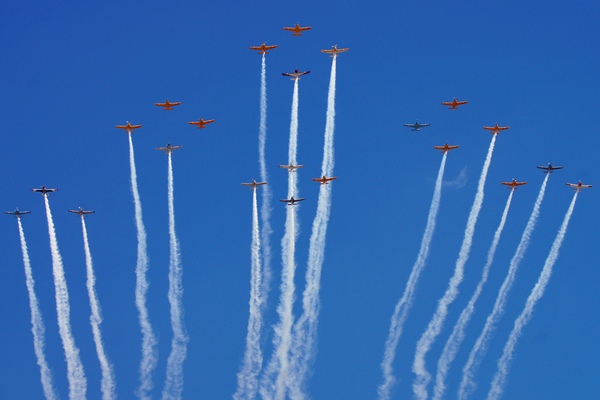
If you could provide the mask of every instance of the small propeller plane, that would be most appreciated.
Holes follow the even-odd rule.
[[[116,128],[125,129],[127,133],[131,133],[135,130],[134,129],[140,128],[143,126],[141,125],[133,125],[133,126],[127,121],[126,120],[127,124],[126,126],[116,126]]]
[[[289,164],[291,165],[279,165],[279,167],[288,169],[288,172],[294,172],[299,168],[304,167],[304,165],[295,165],[292,163]]]
[[[325,174],[322,179],[312,179],[310,180],[320,182],[320,185],[329,184],[328,180],[329,181],[337,179],[337,177],[326,178]]]
[[[165,103],[154,103],[155,106],[166,107],[162,109],[165,110],[172,110],[171,106],[172,107],[182,104],[181,102],[176,102],[172,103],[167,99]]]
[[[447,142],[445,146],[434,146],[433,148],[435,149],[442,150],[441,153],[447,153],[452,149],[458,148],[461,146],[449,146],[449,145]]]
[[[248,186],[252,189],[255,190],[258,186],[267,184],[267,182],[256,182],[253,178],[253,182],[251,183],[241,183],[241,185]]]
[[[430,124],[420,124],[418,120],[417,119],[415,124],[404,124],[405,127],[409,127],[414,128],[410,130],[412,131],[420,131],[420,128],[430,126]]]
[[[171,146],[171,145],[169,142],[168,145],[166,147],[162,147],[156,148],[156,150],[165,151],[165,154],[168,154],[172,152],[172,151],[183,147],[184,146]]]
[[[312,27],[300,27],[297,23],[295,27],[283,27],[284,30],[296,32],[291,35],[295,36],[303,35],[300,32],[312,29]]]
[[[337,49],[337,45],[332,47],[334,48],[331,50],[321,50],[321,52],[329,54],[331,54],[330,57],[335,57],[339,54],[338,53],[344,52],[349,50],[349,48],[341,49]]]
[[[299,77],[306,74],[310,73],[310,71],[300,72],[298,72],[298,68],[297,70],[296,68],[294,73],[282,73],[283,76],[288,76],[292,77],[291,80],[295,80],[300,79]]]
[[[498,134],[500,131],[510,129],[509,127],[499,127],[497,123],[494,127],[484,127],[482,128],[488,130],[492,131],[491,134]]]
[[[32,212],[30,211],[19,211],[18,207],[17,207],[14,212],[5,212],[5,214],[15,215],[15,218],[19,218],[23,215],[30,213]]]
[[[512,182],[500,182],[504,185],[511,186],[507,189],[513,190],[517,188],[519,186],[527,184],[527,182],[517,182],[514,178]]]
[[[69,212],[77,214],[82,218],[87,216],[87,214],[95,213],[95,211],[85,211],[80,207],[79,206],[79,210],[68,210]]]
[[[201,117],[199,121],[196,121],[188,122],[188,124],[193,125],[197,125],[197,129],[206,128],[204,125],[214,122],[216,120],[210,120],[204,121]]]
[[[46,189],[46,187],[44,186],[42,186],[42,189],[33,189],[32,187],[31,191],[38,192],[42,195],[44,196],[45,194],[46,196],[48,195],[52,192],[59,190],[57,189]]]
[[[583,185],[581,181],[580,180],[578,184],[573,184],[569,183],[565,184],[574,188],[573,190],[579,192],[584,188],[590,188],[593,186],[591,185]]]
[[[454,102],[443,102],[440,104],[451,106],[449,109],[457,109],[459,105],[467,104],[469,102],[467,101],[457,101],[455,97],[453,101]]]
[[[305,198],[294,199],[293,195],[289,200],[287,199],[280,200],[281,202],[285,202],[289,204],[286,205],[290,205],[292,206],[296,204],[297,202],[305,200]]]
[[[562,167],[564,166],[554,167],[552,163],[549,163],[548,166],[549,167],[537,166],[538,169],[542,169],[545,170],[544,173],[554,173],[551,171],[555,170],[564,168]]]
[[[249,48],[253,50],[257,50],[260,52],[257,54],[268,54],[268,52],[267,50],[273,49],[278,47],[277,45],[267,46],[266,47],[266,43],[263,43],[261,46],[257,47],[251,47]]]

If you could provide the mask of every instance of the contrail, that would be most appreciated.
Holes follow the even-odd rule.
[[[543,295],[552,273],[552,269],[558,257],[560,248],[566,232],[568,224],[574,208],[578,193],[576,192],[553,244],[537,283],[528,298],[524,309],[515,322],[514,327],[504,348],[502,357],[498,360],[498,369],[492,381],[492,386],[487,397],[488,400],[495,400],[501,398],[512,358],[517,341],[521,334],[522,330],[527,324],[531,318],[533,309],[537,302]]]
[[[146,233],[142,218],[142,214],[141,203],[138,190],[133,145],[130,131],[129,133],[130,157],[131,180],[135,209],[135,215],[137,231],[138,247],[138,252],[136,268],[136,287],[135,291],[136,301],[142,333],[142,357],[140,365],[140,385],[136,391],[137,396],[144,400],[148,400],[151,398],[148,392],[153,388],[152,374],[157,364],[157,340],[152,329],[149,319],[146,304],[146,296],[149,284],[147,280],[148,260],[146,238]]]
[[[474,311],[474,307],[488,278],[490,269],[508,214],[514,192],[514,190],[511,190],[499,225],[495,233],[492,244],[488,252],[487,261],[483,270],[482,276],[468,304],[462,312],[444,348],[441,356],[438,362],[438,368],[437,372],[433,398],[435,400],[441,400],[446,390],[445,381],[450,365],[454,360],[461,344],[465,336],[465,331],[470,321]]]
[[[91,313],[90,320],[97,352],[101,367],[102,375],[101,384],[102,400],[111,400],[116,399],[115,386],[115,380],[113,368],[105,353],[100,326],[102,322],[101,308],[95,287],[96,280],[92,260],[84,217],[82,215],[81,219],[83,235],[85,255],[86,259],[87,281],[87,287],[90,300]]]
[[[162,399],[181,399],[181,395],[183,390],[183,363],[186,357],[187,345],[189,338],[186,332],[183,320],[183,310],[182,297],[183,293],[182,280],[182,271],[181,257],[179,245],[175,230],[174,209],[174,191],[172,161],[172,152],[168,152],[168,198],[169,220],[170,252],[169,275],[169,288],[168,295],[170,306],[173,335],[171,353],[168,358],[167,365],[166,380],[162,395]]]
[[[17,217],[25,272],[27,289],[28,289],[31,314],[32,331],[34,339],[34,348],[37,359],[37,363],[40,367],[41,381],[44,393],[47,400],[57,400],[58,396],[54,387],[52,373],[47,363],[44,351],[45,341],[45,327],[34,288],[35,283],[33,278],[27,246],[20,218]]]
[[[504,313],[508,295],[515,280],[517,271],[529,244],[531,235],[535,227],[540,211],[540,206],[544,196],[545,190],[549,175],[548,173],[544,180],[535,203],[533,210],[516,251],[509,265],[509,269],[506,277],[499,291],[492,311],[487,318],[486,323],[471,352],[467,362],[463,370],[463,375],[459,389],[459,399],[464,400],[476,389],[476,385],[474,381],[475,375],[479,366],[486,352],[496,325],[499,320]]]
[[[379,400],[388,400],[390,397],[390,392],[396,380],[393,374],[392,364],[395,358],[397,347],[403,328],[405,322],[414,303],[415,293],[420,275],[425,266],[429,253],[429,248],[435,228],[437,215],[439,208],[441,197],[441,190],[447,155],[449,153],[444,153],[438,174],[425,230],[416,262],[413,267],[407,283],[402,297],[397,304],[391,320],[390,330],[385,345],[384,358],[381,365],[384,381],[378,388]]]
[[[290,374],[287,384],[290,391],[289,396],[292,400],[302,399],[306,397],[303,391],[308,372],[316,353],[315,349],[320,301],[319,296],[321,272],[324,259],[325,242],[327,226],[330,214],[332,188],[327,185],[320,185],[320,189],[316,214],[313,224],[309,247],[309,256],[306,274],[306,285],[303,295],[303,312],[294,327],[290,365]],[[335,98],[336,78],[336,57],[333,58],[328,97],[328,104],[327,108],[323,159],[321,175],[333,176],[334,158]]]
[[[70,320],[70,310],[68,290],[66,282],[62,260],[58,247],[52,216],[47,196],[44,196],[50,241],[54,280],[55,286],[59,331],[63,344],[67,365],[67,374],[69,385],[69,397],[73,400],[86,399],[87,382],[82,364],[79,355],[79,350],[75,344],[71,329]]]
[[[463,241],[455,267],[454,274],[444,295],[439,301],[436,311],[426,330],[420,339],[417,344],[412,370],[417,375],[413,383],[413,391],[416,398],[423,399],[427,399],[427,386],[431,377],[425,366],[425,357],[435,339],[440,333],[443,323],[447,315],[449,305],[454,301],[458,294],[458,286],[462,281],[464,273],[464,265],[468,259],[475,227],[482,204],[484,196],[484,187],[497,135],[493,135],[479,181],[476,196],[470,212]]]
[[[246,342],[246,348],[243,366],[238,374],[238,390],[233,396],[235,400],[251,399],[255,398],[258,388],[258,384],[257,377],[262,367],[263,358],[260,346],[260,340],[262,325],[261,302],[262,304],[261,291],[262,279],[260,249],[260,238],[258,218],[258,213],[256,189],[253,192],[253,208],[252,231],[251,254],[251,287],[250,312]]]

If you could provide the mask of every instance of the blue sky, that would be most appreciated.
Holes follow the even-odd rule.
[[[248,315],[252,193],[238,184],[259,178],[258,151],[260,56],[247,48],[266,42],[280,46],[267,55],[267,157],[273,200],[273,279],[266,319],[264,354],[269,358],[276,303],[285,207],[277,202],[287,194],[287,174],[276,165],[286,163],[293,83],[280,73],[311,69],[300,81],[299,136],[300,194],[307,199],[299,209],[301,230],[297,246],[297,287],[302,291],[311,224],[315,214],[318,187],[309,180],[320,172],[331,59],[318,52],[334,45],[351,49],[338,58],[335,138],[336,174],[322,280],[318,353],[308,390],[314,400],[375,398],[381,378],[380,364],[391,315],[418,253],[441,155],[431,147],[448,143],[462,146],[449,154],[444,180],[453,182],[464,170],[465,186],[443,188],[438,223],[413,310],[405,326],[394,367],[400,380],[393,398],[410,397],[415,344],[429,321],[453,271],[490,136],[482,127],[498,124],[512,128],[499,134],[485,189],[485,197],[459,297],[452,306],[443,331],[426,359],[431,373],[453,325],[475,287],[509,192],[499,182],[515,179],[529,183],[517,190],[491,273],[463,345],[450,372],[448,398],[455,398],[461,369],[491,307],[530,214],[544,175],[534,167],[551,162],[566,167],[550,177],[540,217],[503,317],[478,375],[480,387],[472,398],[484,398],[508,334],[540,272],[573,194],[564,183],[599,184],[597,162],[598,21],[600,6],[583,1],[570,2],[353,2],[40,2],[5,2],[0,13],[0,53],[2,145],[0,160],[3,210],[32,210],[23,222],[47,333],[46,352],[61,398],[67,398],[66,364],[57,326],[47,227],[42,199],[28,190],[43,185],[60,189],[49,197],[70,293],[73,331],[88,378],[88,399],[100,399],[100,369],[91,335],[81,227],[78,218],[65,211],[79,206],[97,211],[86,220],[104,319],[102,326],[107,353],[114,365],[119,398],[132,398],[137,385],[141,336],[134,302],[136,242],[126,134],[113,126],[127,122],[144,125],[133,136],[150,261],[148,307],[160,343],[154,398],[162,391],[171,336],[168,298],[167,157],[153,148],[170,143],[185,146],[174,154],[176,228],[181,244],[184,278],[185,322],[190,338],[184,370],[184,398],[226,398],[236,391],[236,377],[243,355]],[[593,187],[580,195],[552,279],[519,343],[504,397],[514,399],[592,398],[598,393],[597,296],[599,273],[597,190]],[[33,348],[29,308],[16,222],[7,216],[0,225],[3,278],[0,282],[0,398],[39,398],[43,396]],[[299,38],[280,28],[298,23],[314,27]],[[152,104],[167,99],[184,103],[168,113]],[[470,103],[455,111],[439,105],[455,97]],[[186,124],[201,117],[217,121],[201,131]],[[418,119],[432,125],[416,133],[401,125]]]

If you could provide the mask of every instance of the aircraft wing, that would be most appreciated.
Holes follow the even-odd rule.
[[[414,128],[417,126],[414,124],[404,124],[404,126]]]
[[[265,49],[268,50],[273,49],[278,47],[277,45],[273,45],[271,46],[265,46]]]
[[[516,185],[518,186],[527,184],[527,182],[517,182]]]
[[[567,185],[575,188],[589,188],[593,186],[591,185],[585,185],[573,184],[567,183]]]
[[[537,166],[538,169],[548,170],[551,168],[549,167]],[[556,169],[558,169],[557,167]]]
[[[204,121],[204,124],[206,124],[214,122],[216,120],[212,119],[214,120],[210,120]]]
[[[422,127],[430,126],[430,124],[420,124],[421,128]]]
[[[287,199],[283,199],[279,201],[289,203],[292,201]]]
[[[283,27],[284,30],[290,31],[294,31],[297,29],[295,28],[287,27]]]
[[[451,106],[455,104],[451,102],[443,102],[440,104],[445,105]]]
[[[260,47],[250,47],[250,49],[255,50],[262,50],[262,48]]]
[[[457,105],[467,104],[469,102],[467,101],[461,101],[457,102]]]

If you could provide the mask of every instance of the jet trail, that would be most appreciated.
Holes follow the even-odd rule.
[[[392,364],[395,358],[397,347],[403,328],[405,322],[414,303],[415,293],[420,276],[429,255],[429,248],[435,228],[437,215],[439,208],[441,197],[441,190],[446,161],[448,153],[444,153],[436,181],[432,200],[425,230],[416,262],[414,264],[402,297],[397,304],[391,319],[391,326],[385,346],[384,357],[381,366],[383,373],[383,378],[384,382],[378,387],[379,400],[388,400],[390,397],[390,392],[396,380],[393,374]]]
[[[175,232],[174,207],[174,191],[172,161],[172,152],[168,153],[168,198],[169,220],[170,252],[169,277],[169,287],[168,296],[170,305],[171,319],[173,334],[171,354],[168,356],[165,386],[162,393],[163,400],[172,399],[181,399],[181,395],[183,390],[183,363],[186,357],[187,345],[189,338],[186,332],[183,320],[183,313],[184,315],[182,300],[183,291],[182,282],[182,271],[181,257],[178,239]]]
[[[433,400],[441,400],[446,390],[445,381],[450,365],[454,360],[461,344],[465,336],[465,331],[470,321],[474,311],[474,307],[488,278],[490,269],[508,214],[514,192],[514,190],[511,190],[499,225],[495,233],[492,244],[488,252],[487,261],[483,271],[481,279],[477,286],[475,291],[468,304],[462,312],[444,348],[441,356],[438,362],[438,369],[435,383]]]
[[[514,282],[520,264],[528,247],[531,235],[535,227],[540,211],[540,206],[544,196],[549,174],[547,174],[544,180],[534,206],[533,210],[516,251],[509,265],[509,269],[506,277],[499,291],[492,311],[487,318],[486,323],[471,352],[467,362],[463,370],[463,375],[459,391],[459,399],[464,400],[476,389],[476,384],[474,378],[478,368],[486,352],[497,323],[504,313],[508,295]]]
[[[47,400],[57,400],[58,396],[54,387],[52,373],[47,363],[44,351],[45,341],[45,326],[34,289],[35,282],[33,278],[27,246],[20,218],[17,218],[25,272],[31,312],[32,331],[34,339],[34,348],[37,359],[37,363],[40,367],[41,381],[44,393]]]
[[[96,279],[95,277],[85,221],[83,217],[81,217],[86,262],[87,278],[87,287],[90,300],[91,313],[90,320],[95,344],[102,371],[101,388],[103,400],[112,400],[116,399],[115,386],[115,380],[113,367],[108,359],[104,349],[100,327],[102,320],[101,309],[95,286]]]
[[[496,400],[501,397],[506,381],[506,379],[517,341],[521,334],[523,328],[527,325],[531,318],[533,309],[537,302],[543,295],[552,273],[553,267],[558,257],[560,248],[566,232],[568,224],[574,208],[578,193],[577,191],[574,196],[550,251],[538,280],[526,302],[525,308],[514,323],[514,327],[504,348],[502,357],[498,360],[498,369],[492,381],[492,386],[487,397],[488,400]]]
[[[260,340],[262,325],[262,304],[263,300],[261,296],[262,280],[262,274],[260,252],[260,246],[261,248],[258,218],[257,198],[256,189],[253,189],[253,209],[251,255],[251,282],[250,313],[248,324],[248,331],[246,341],[246,348],[243,365],[238,375],[238,390],[233,396],[235,400],[250,399],[255,398],[258,388],[258,384],[257,377],[262,367],[263,358],[260,346]]]
[[[152,329],[149,319],[146,304],[146,297],[149,284],[147,280],[148,260],[146,238],[146,233],[142,218],[142,214],[141,203],[138,190],[133,145],[130,132],[129,134],[130,156],[131,182],[134,200],[138,245],[138,252],[136,268],[136,287],[135,291],[136,301],[142,333],[142,357],[140,365],[140,385],[136,391],[137,396],[144,400],[148,400],[151,398],[148,392],[153,388],[152,374],[157,364],[157,340]]]
[[[458,286],[462,282],[464,274],[464,265],[468,259],[476,222],[482,205],[484,194],[484,187],[497,135],[493,135],[479,181],[478,188],[469,216],[463,241],[455,267],[454,276],[449,280],[449,285],[443,297],[439,300],[437,309],[425,332],[420,339],[417,344],[412,370],[417,375],[413,383],[413,390],[416,398],[423,399],[427,399],[427,386],[431,377],[425,366],[425,357],[435,339],[440,333],[443,323],[447,315],[449,305],[454,301],[458,294]]]
[[[47,196],[44,196],[50,241],[54,280],[55,285],[58,323],[60,336],[63,343],[67,365],[67,374],[69,385],[69,398],[73,400],[86,399],[87,382],[82,364],[79,355],[79,350],[75,344],[71,329],[70,320],[70,310],[68,290],[66,282],[62,260],[58,247],[52,216]]]

